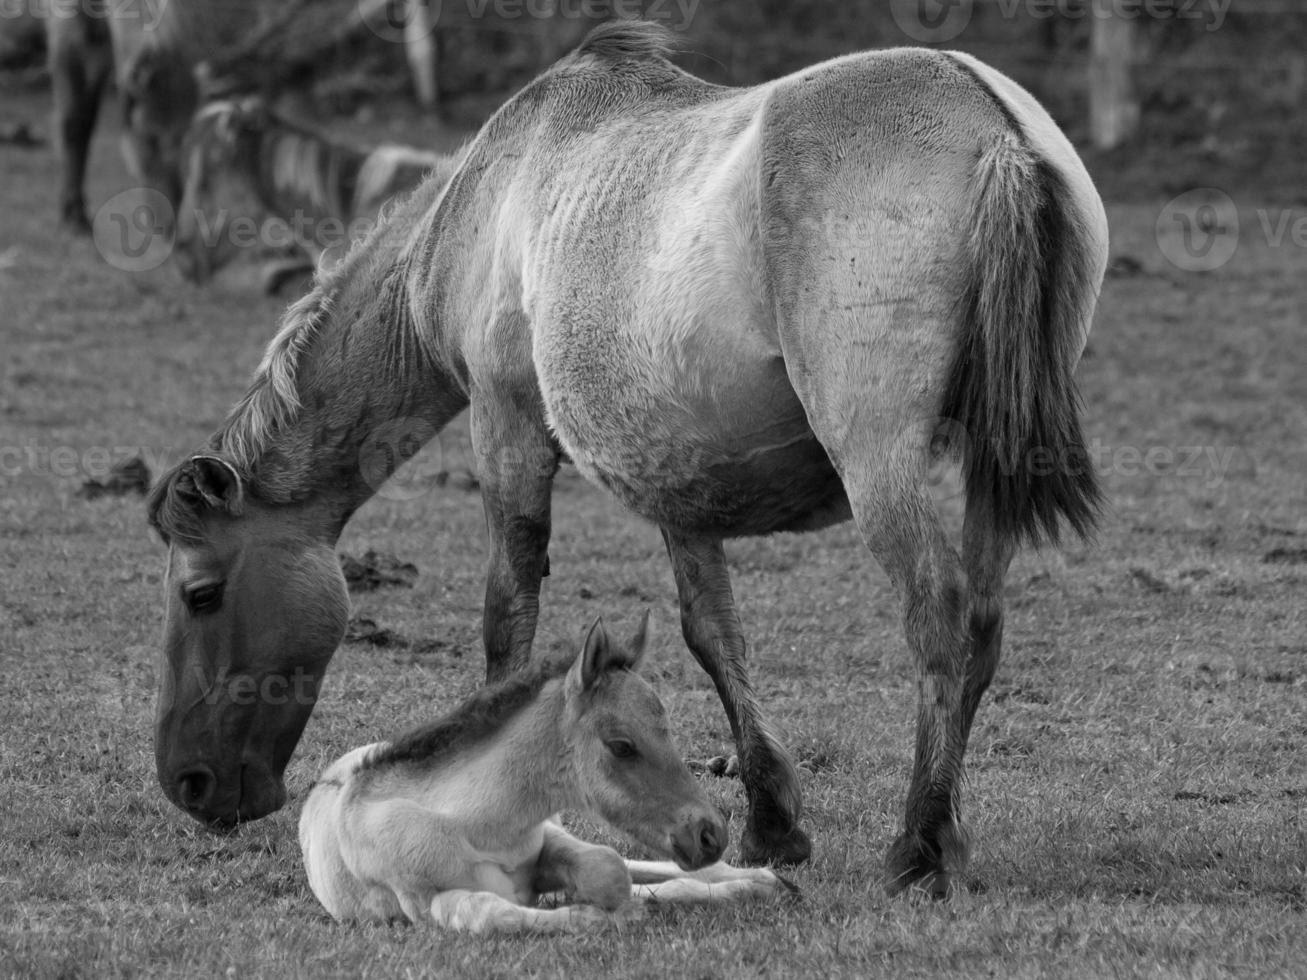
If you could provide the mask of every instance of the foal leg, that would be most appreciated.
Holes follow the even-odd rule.
[[[516,396],[473,395],[471,425],[488,528],[490,549],[483,623],[487,683],[499,680],[528,663],[538,618],[541,581],[548,569],[547,551],[551,528],[550,499],[552,484],[561,454],[546,429],[538,393],[533,391]]]
[[[556,909],[540,909],[519,905],[493,893],[462,890],[452,890],[436,893],[430,904],[430,916],[438,926],[454,931],[486,934],[592,932],[621,921],[608,913],[589,905],[568,906]]]
[[[666,903],[706,904],[716,902],[741,902],[797,894],[798,887],[766,868],[738,868],[721,862],[690,872],[682,870],[674,862],[627,861],[626,865],[633,883],[633,896],[639,900]]]
[[[799,864],[810,858],[811,840],[798,826],[802,805],[801,792],[794,764],[765,721],[747,673],[745,641],[737,613],[720,540],[662,528],[679,594],[683,634],[689,649],[715,685],[730,724],[739,756],[741,777],[750,806],[740,847],[741,862],[748,864]]]
[[[608,911],[616,910],[630,900],[632,880],[626,862],[613,848],[581,841],[551,820],[545,824],[544,841],[538,861],[534,885],[537,893],[564,892],[570,902],[587,903]]]

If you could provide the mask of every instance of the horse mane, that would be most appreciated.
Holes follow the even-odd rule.
[[[287,310],[279,330],[270,343],[245,395],[210,440],[207,448],[230,462],[248,483],[258,459],[273,436],[293,421],[301,406],[297,382],[300,359],[318,335],[331,310],[332,295],[322,282]],[[157,482],[147,500],[148,522],[168,541],[175,539],[184,544],[197,545],[204,541],[203,525],[194,493],[187,490],[189,458],[176,465]]]
[[[339,263],[327,271],[319,270],[313,289],[285,311],[279,331],[270,342],[246,392],[202,451],[221,457],[238,471],[250,490],[258,497],[257,463],[278,433],[293,424],[301,408],[298,378],[303,358],[330,321],[336,297],[345,285],[358,277],[380,280],[380,268],[405,246],[407,238],[393,249],[382,247],[378,239],[389,233],[393,218],[426,213],[443,191],[446,174],[438,169],[435,175],[404,196],[395,198],[382,210],[372,231],[353,245]],[[205,541],[200,505],[188,487],[188,460],[184,460],[158,480],[147,501],[148,522],[166,539],[194,545]],[[416,328],[405,309],[393,316],[394,345],[417,344],[419,350],[426,350],[425,341],[411,335]],[[466,152],[466,148],[449,158],[449,173],[456,169]]]
[[[619,19],[602,23],[590,31],[575,50],[573,54],[575,58],[590,56],[609,62],[646,61],[667,59],[677,48],[675,37],[670,30],[659,24],[650,21]]]
[[[357,772],[376,771],[400,764],[419,763],[449,755],[478,742],[498,731],[535,700],[548,682],[566,673],[571,664],[561,659],[545,658],[517,672],[500,682],[482,688],[442,717],[419,726],[370,752],[359,765]]]

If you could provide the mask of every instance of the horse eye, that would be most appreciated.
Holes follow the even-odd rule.
[[[633,758],[636,754],[636,749],[634,745],[631,741],[624,739],[614,739],[606,743],[607,748],[614,757],[620,759],[626,759]]]
[[[214,611],[220,606],[223,595],[223,583],[214,583],[200,586],[185,593],[184,597],[190,611],[197,614]]]

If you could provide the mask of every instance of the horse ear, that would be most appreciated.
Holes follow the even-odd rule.
[[[225,511],[234,516],[239,515],[243,509],[244,486],[240,475],[232,464],[217,456],[195,455],[188,463],[185,473],[199,498],[210,507]]]
[[[588,631],[580,654],[569,673],[569,680],[582,691],[589,691],[602,675],[606,667],[611,645],[601,617],[594,621]]]

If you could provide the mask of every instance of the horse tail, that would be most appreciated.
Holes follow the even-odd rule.
[[[1016,132],[1002,135],[982,153],[973,176],[966,260],[969,264],[960,339],[947,378],[942,415],[964,432],[963,465],[967,498],[989,498],[996,534],[1006,540],[1057,541],[1063,520],[1083,539],[1092,534],[1101,505],[1101,491],[1087,452],[1079,417],[1080,399],[1073,375],[1089,329],[1099,276],[1094,249],[1065,178],[1052,164],[1038,156]]]

